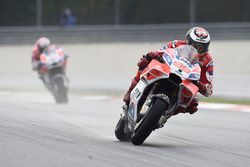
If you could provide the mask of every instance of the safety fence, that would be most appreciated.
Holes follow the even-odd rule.
[[[148,42],[163,41],[175,39],[183,39],[187,30],[193,26],[202,26],[207,29],[210,33],[212,39],[217,40],[250,40],[250,23],[204,23],[202,24],[175,24],[141,25],[125,25],[113,26],[107,25],[85,26],[78,26],[66,28],[54,26],[42,27],[0,27],[0,44],[27,44],[35,42],[36,39],[41,36],[45,36],[49,37],[54,41],[58,43],[87,43],[91,42],[95,43],[102,42]]]

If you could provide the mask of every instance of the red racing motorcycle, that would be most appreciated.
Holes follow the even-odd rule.
[[[39,66],[40,66],[39,70],[40,76],[43,82],[47,89],[51,92],[54,97],[56,102],[59,103],[67,103],[68,101],[68,79],[65,72],[66,65],[68,56],[59,48],[53,45],[47,48],[40,56],[40,62]]]
[[[121,117],[116,126],[115,131],[116,138],[122,141],[130,141],[135,145],[141,145],[151,133],[154,130],[164,126],[164,124],[176,111],[185,110],[198,92],[198,88],[195,84],[200,78],[200,67],[198,63],[198,59],[196,49],[189,45],[185,45],[174,49],[169,48],[162,50],[163,54],[160,58],[160,60],[152,60],[145,70],[141,73],[140,80],[131,93],[130,98],[130,103],[128,108],[124,108]]]

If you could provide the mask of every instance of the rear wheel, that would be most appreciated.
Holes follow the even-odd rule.
[[[164,100],[160,98],[156,98],[152,103],[150,109],[142,119],[137,127],[131,138],[131,142],[135,145],[141,145],[151,133],[155,128],[156,125],[163,114],[167,109],[169,104]]]

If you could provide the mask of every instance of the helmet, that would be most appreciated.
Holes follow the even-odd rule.
[[[187,45],[188,44],[194,46],[197,50],[199,54],[203,54],[207,52],[210,42],[210,36],[208,32],[208,31],[201,27],[192,27],[186,34]]]
[[[46,37],[43,37],[39,38],[36,42],[36,46],[38,47],[41,52],[45,49],[50,45],[50,40]]]

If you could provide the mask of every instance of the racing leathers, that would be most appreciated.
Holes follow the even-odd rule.
[[[36,44],[33,48],[32,53],[32,68],[34,71],[38,71],[39,73],[40,65],[41,65],[40,62],[40,55],[41,55],[47,47],[46,46],[46,48],[42,49],[40,49]],[[60,48],[56,45],[52,44],[51,43],[48,47],[51,47]]]
[[[211,95],[213,92],[213,88],[212,84],[213,78],[213,62],[212,58],[210,54],[206,52],[205,54],[199,55],[199,64],[201,68],[201,75],[200,79],[197,83],[197,85],[199,89],[199,93],[207,97]],[[185,40],[175,40],[167,43],[167,46],[164,46],[163,48],[156,52],[150,52],[143,56],[138,63],[138,67],[139,67],[136,75],[133,79],[129,88],[127,92],[124,96],[123,100],[128,106],[130,99],[130,94],[132,90],[140,80],[140,76],[142,72],[147,66],[151,61],[152,59],[156,59],[160,56],[162,56],[163,52],[162,51],[167,48],[174,48],[178,47],[182,45],[187,45]],[[196,96],[191,102],[188,108],[184,111],[176,111],[175,115],[176,114],[181,113],[188,113],[192,114],[196,112],[198,110],[197,105],[198,107],[198,97]]]
[[[39,47],[35,45],[32,51],[32,69],[35,70],[39,70],[40,59],[40,55],[42,52],[39,48]]]

